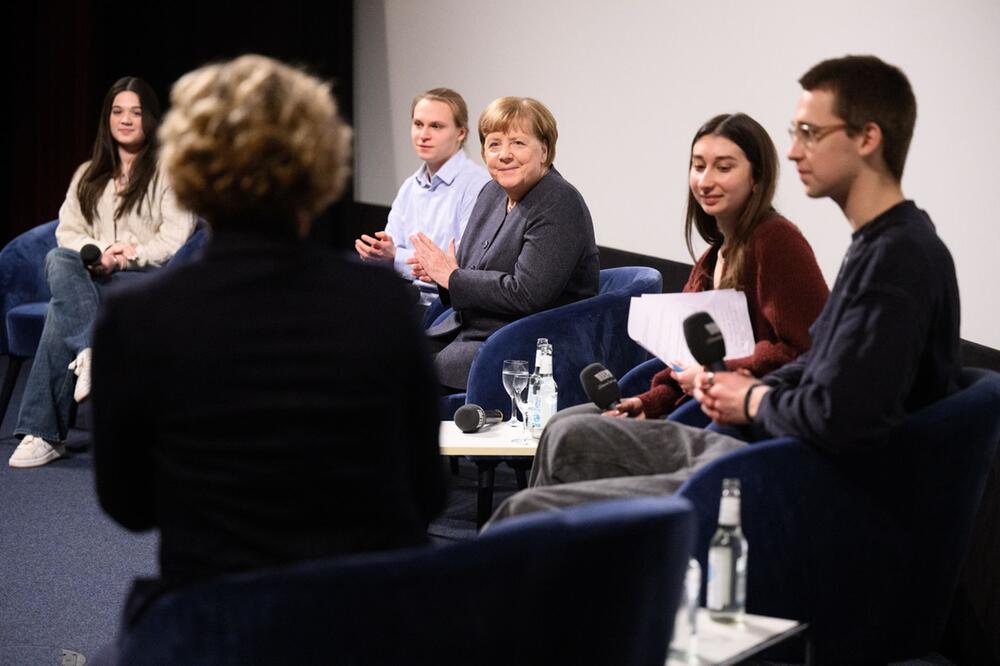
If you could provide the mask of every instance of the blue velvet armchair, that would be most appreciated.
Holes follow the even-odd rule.
[[[665,363],[658,358],[653,357],[637,365],[620,377],[619,382],[622,396],[628,397],[636,395],[649,389],[653,376],[657,373],[666,368]]]
[[[724,457],[697,472],[678,492],[693,503],[698,520],[697,553],[704,568],[708,543],[716,525],[722,480],[731,477],[741,478],[743,528],[749,543],[747,612],[808,621],[818,663],[884,663],[926,654],[938,648],[972,532],[973,523],[1000,437],[1000,374],[983,370],[963,370],[963,390],[913,415],[892,434],[889,444],[880,450],[835,457],[791,438],[763,441]]]
[[[505,359],[525,359],[533,363],[537,339],[544,336],[554,345],[554,376],[559,388],[559,410],[588,401],[579,381],[579,372],[590,363],[599,362],[615,373],[623,373],[647,358],[646,351],[628,337],[627,326],[630,298],[647,293],[661,293],[662,275],[655,269],[637,266],[601,270],[599,294],[594,297],[527,316],[505,326],[489,337],[476,354],[470,370],[467,392],[443,397],[441,405],[441,420],[450,420],[457,408],[466,403],[477,404],[486,409],[500,409],[509,417],[511,402],[501,383],[502,364]],[[432,312],[440,310],[440,306],[432,306]]]
[[[0,354],[9,358],[0,393],[0,424],[7,411],[23,362],[35,354],[42,332],[46,312],[51,295],[44,272],[45,255],[56,246],[55,230],[59,220],[53,220],[27,231],[13,239],[0,253]],[[199,221],[192,235],[170,261],[169,265],[178,265],[195,257],[207,240],[208,228],[205,222]]]
[[[44,259],[46,254],[56,246],[55,231],[58,221],[54,220],[27,231],[15,238],[0,251],[0,349],[0,354],[7,356],[8,361],[0,394],[0,424],[5,416],[23,361],[34,355],[41,335],[45,314],[51,294],[44,273]]]
[[[514,518],[472,541],[326,560],[279,569],[231,576],[164,595],[123,633],[115,647],[100,653],[93,665],[125,664],[206,666],[223,664],[460,665],[476,664],[654,666],[663,665],[693,539],[693,519],[688,502],[680,498],[638,498],[579,506],[563,512]]]

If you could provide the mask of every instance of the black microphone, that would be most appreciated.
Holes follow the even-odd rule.
[[[499,410],[485,410],[478,405],[474,404],[467,404],[458,408],[454,415],[454,421],[456,425],[462,432],[467,433],[477,432],[484,427],[502,422],[503,418],[503,413]]]
[[[707,312],[696,312],[685,319],[683,323],[684,334],[689,349],[696,361],[710,371],[714,372],[725,371],[726,367],[723,360],[726,353],[725,343],[720,327]]]
[[[80,251],[80,256],[84,265],[89,268],[101,262],[102,253],[99,247],[93,244],[85,244]]]
[[[621,391],[617,380],[614,375],[601,364],[595,362],[585,367],[580,374],[580,380],[587,397],[603,411],[617,408],[621,398]]]

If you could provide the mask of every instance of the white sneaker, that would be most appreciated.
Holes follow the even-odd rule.
[[[74,393],[74,400],[78,403],[82,402],[88,398],[91,390],[91,348],[84,348],[78,355],[74,361],[69,364],[68,369],[73,370],[77,378]]]
[[[17,447],[9,460],[9,466],[16,468],[28,468],[42,466],[65,455],[65,446],[61,444],[52,445],[42,438],[31,435],[26,435]]]

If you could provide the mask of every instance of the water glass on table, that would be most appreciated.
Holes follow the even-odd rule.
[[[510,417],[506,423],[507,427],[517,428],[516,409],[515,395],[519,394],[526,388],[529,376],[528,367],[528,362],[525,360],[503,360],[502,380],[504,388],[511,399],[511,408]]]
[[[511,442],[518,444],[530,444],[534,443],[534,438],[532,437],[528,426],[530,418],[530,406],[527,385],[523,390],[514,394],[516,404],[522,414],[523,420],[523,427],[521,436]]]

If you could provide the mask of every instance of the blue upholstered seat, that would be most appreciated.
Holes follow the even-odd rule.
[[[55,231],[58,221],[54,220],[22,233],[7,244],[0,253],[0,354],[8,356],[8,362],[0,392],[0,424],[6,414],[20,370],[25,359],[34,355],[40,338],[48,302],[51,297],[44,271],[44,259],[47,253],[56,246]]]
[[[54,220],[29,230],[16,237],[0,251],[0,310],[3,316],[3,325],[0,329],[0,353],[22,356],[30,356],[34,354],[38,338],[31,345],[31,322],[40,316],[43,320],[47,303],[51,296],[44,273],[44,260],[47,253],[56,246],[55,231],[58,221]],[[15,312],[14,326],[9,322],[10,312]],[[11,338],[15,339],[16,346],[11,345]],[[40,325],[37,330],[40,336]]]
[[[662,666],[693,538],[693,519],[688,502],[680,498],[640,498],[591,504],[560,512],[513,519],[471,541],[347,557],[228,577],[167,594],[152,605],[120,639],[118,655],[102,652],[93,665],[126,664],[203,666],[224,664],[463,665],[472,664]]]
[[[708,542],[716,525],[722,479],[734,476],[742,480],[742,524],[749,543],[747,611],[808,621],[817,657],[823,663],[883,663],[924,655],[938,648],[972,532],[973,523],[1000,438],[1000,374],[984,370],[964,369],[962,390],[910,416],[881,450],[831,455],[789,437],[757,443],[718,460],[697,472],[678,492],[694,504],[699,524],[696,550],[704,568]]]
[[[524,359],[533,364],[537,339],[544,336],[554,345],[554,376],[559,388],[559,409],[588,401],[579,381],[579,372],[591,362],[600,362],[613,372],[620,375],[644,360],[648,354],[628,337],[627,326],[630,298],[647,293],[661,293],[662,277],[656,269],[636,266],[600,270],[599,294],[591,298],[530,315],[509,324],[492,334],[477,352],[470,370],[467,392],[444,397],[441,404],[441,420],[450,420],[457,408],[466,402],[479,405],[486,409],[500,409],[509,417],[511,402],[501,383],[502,362],[506,359]]]
[[[55,230],[59,220],[53,220],[27,231],[13,239],[0,253],[0,354],[10,357],[0,393],[0,423],[6,413],[20,369],[24,361],[35,354],[42,332],[46,312],[51,295],[44,272],[45,258],[48,252],[56,246]],[[207,240],[208,228],[205,222],[199,221],[192,235],[171,260],[169,265],[177,265],[195,257]]]
[[[641,393],[649,389],[653,376],[657,373],[666,368],[665,363],[658,358],[654,357],[639,364],[620,377],[619,382],[621,392],[623,396],[633,396]]]

